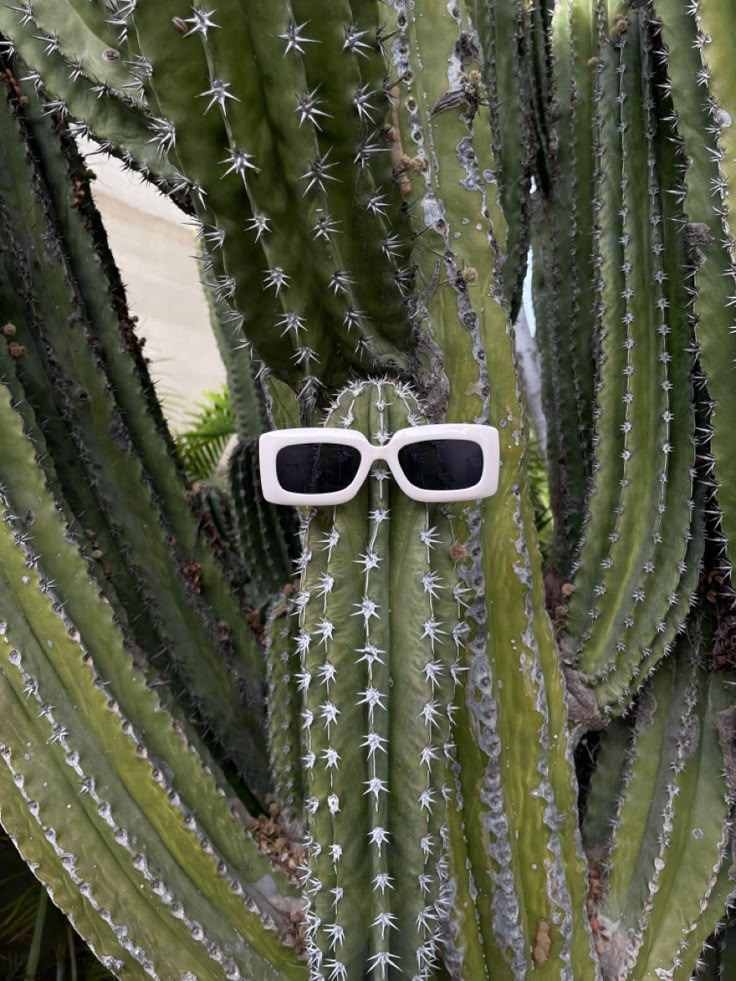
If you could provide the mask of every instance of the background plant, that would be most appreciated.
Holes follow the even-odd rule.
[[[732,898],[733,648],[729,553],[734,539],[733,241],[730,234],[734,85],[728,7],[711,0],[493,2],[277,0],[185,5],[178,0],[29,0],[0,6],[5,98],[0,113],[0,318],[6,343],[1,354],[0,559],[2,822],[26,861],[104,964],[119,976],[190,977],[643,978],[717,977],[732,954],[728,931],[698,960]],[[238,438],[223,485],[189,488],[175,458],[73,138],[87,132],[174,198],[196,221]],[[427,510],[395,497],[379,471],[350,506],[297,516],[265,505],[259,492],[254,440],[263,429],[328,419],[382,441],[393,427],[426,421],[489,421],[501,430],[503,463],[498,495],[473,505]],[[554,536],[544,572],[536,534],[533,469],[514,361],[513,328],[531,242]]]

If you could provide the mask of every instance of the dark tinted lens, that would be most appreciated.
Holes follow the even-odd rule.
[[[402,447],[398,454],[399,463],[407,479],[418,488],[426,490],[449,491],[472,487],[480,481],[483,468],[483,454],[480,446],[474,442],[465,440],[446,440],[439,439],[421,441]]]
[[[286,447],[279,450],[276,459],[277,477],[282,488],[289,492],[306,495],[330,493],[346,489],[357,475],[362,455],[355,447],[331,443],[305,443]]]

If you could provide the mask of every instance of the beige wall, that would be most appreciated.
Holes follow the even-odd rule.
[[[146,338],[146,354],[151,360],[151,370],[166,412],[176,430],[188,411],[206,390],[219,388],[226,377],[209,325],[207,307],[199,281],[199,265],[193,257],[195,250],[193,231],[179,210],[151,186],[143,184],[137,176],[123,170],[116,161],[106,159],[94,152],[94,144],[85,143],[83,147],[89,166],[98,177],[93,183],[93,193],[104,220],[111,246],[127,288],[131,312],[139,317],[139,333]]]

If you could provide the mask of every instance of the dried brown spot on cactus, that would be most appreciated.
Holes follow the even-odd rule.
[[[538,921],[532,953],[533,960],[537,967],[541,967],[545,965],[549,959],[552,946],[552,939],[549,921],[543,918]]]

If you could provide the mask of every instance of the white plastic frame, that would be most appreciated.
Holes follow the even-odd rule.
[[[364,434],[350,429],[319,427],[277,430],[261,435],[259,441],[259,466],[263,493],[266,500],[276,504],[325,506],[344,503],[355,497],[374,462],[385,461],[400,488],[409,497],[418,501],[440,503],[473,500],[493,495],[497,491],[499,468],[499,435],[495,427],[473,424],[440,424],[409,427],[399,430],[382,446],[372,445]],[[322,494],[303,495],[287,491],[281,487],[277,476],[276,459],[280,448],[300,443],[321,443],[340,444],[356,448],[361,453],[361,460],[356,476],[348,487],[340,491]],[[452,491],[425,490],[412,485],[404,475],[398,460],[398,451],[406,445],[433,439],[451,439],[471,441],[480,446],[483,454],[483,467],[480,480],[473,486]]]

